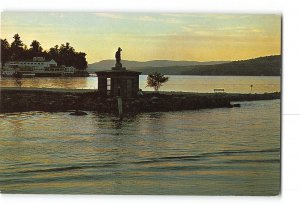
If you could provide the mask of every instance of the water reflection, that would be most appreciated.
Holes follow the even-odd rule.
[[[212,92],[216,88],[223,88],[226,92],[231,93],[255,93],[276,92],[280,92],[280,77],[268,76],[181,76],[175,75],[177,76],[169,76],[170,80],[165,84],[161,87],[161,91],[172,91],[195,92],[204,92],[202,93]],[[25,78],[21,79],[22,87],[41,88],[53,88],[76,89],[97,89],[97,77],[74,77],[40,78]],[[2,78],[0,81],[0,87],[16,87],[15,80],[11,78]],[[152,91],[152,88],[146,86],[147,76],[141,74],[140,79],[139,87],[145,91]]]
[[[36,77],[32,78],[21,78],[22,86],[20,87],[41,88],[55,88],[76,89],[96,89],[97,87],[97,78],[95,77]],[[16,87],[15,80],[12,78],[1,78],[0,85],[2,87]]]
[[[122,127],[122,119],[117,119],[119,120],[114,120],[114,128],[117,129],[121,129]]]
[[[72,116],[67,113],[54,113],[32,112],[21,114],[2,114],[0,122],[0,184],[0,190],[4,193],[53,193],[110,194],[178,194],[201,195],[205,194],[214,195],[273,195],[279,192],[280,186],[280,100],[243,102],[241,108],[231,109],[210,109],[195,111],[187,111],[160,113],[144,113],[133,116],[127,117],[120,121],[117,117],[109,115],[90,112],[85,116],[80,117]]]

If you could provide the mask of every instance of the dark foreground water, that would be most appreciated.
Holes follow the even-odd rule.
[[[176,112],[156,113],[145,113],[120,121],[112,116],[93,113],[81,117],[71,116],[67,113],[54,113],[34,112],[10,114],[0,114],[0,188],[3,193],[40,193],[103,194],[175,194],[214,195],[273,195],[278,193],[280,188],[280,100],[264,101],[242,102],[242,108],[226,108]]]

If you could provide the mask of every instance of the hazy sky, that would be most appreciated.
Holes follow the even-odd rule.
[[[207,61],[216,60],[232,60],[247,59],[262,56],[280,54],[281,46],[281,15],[219,14],[193,14],[195,13],[180,14],[168,13],[164,14],[154,13],[150,14],[146,13],[76,13],[64,12],[60,13],[40,12],[4,12],[1,16],[1,38],[6,38],[10,43],[14,34],[18,33],[25,44],[29,46],[32,40],[38,40],[44,49],[48,49],[53,46],[68,42],[78,51],[82,51],[86,53],[88,62],[91,63],[106,59],[113,59],[115,51],[120,46],[123,50],[121,59],[143,61],[158,59]]]

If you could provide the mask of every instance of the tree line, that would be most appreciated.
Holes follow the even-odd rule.
[[[72,66],[80,70],[85,70],[87,67],[86,53],[82,52],[77,52],[67,41],[66,44],[61,44],[60,46],[56,45],[48,50],[44,50],[41,45],[37,40],[33,40],[29,47],[23,43],[18,33],[13,36],[13,40],[10,44],[6,39],[1,39],[1,65],[3,66],[6,62],[11,61],[24,61],[31,60],[35,57],[43,57],[47,60],[53,59],[57,62],[58,66],[64,65],[67,66]]]

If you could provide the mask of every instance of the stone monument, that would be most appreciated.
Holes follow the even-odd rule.
[[[119,47],[115,55],[116,60],[115,67],[112,67],[111,70],[107,70],[101,71],[96,72],[98,79],[98,91],[101,95],[109,97],[115,97],[130,98],[137,97],[137,93],[139,92],[139,76],[141,72],[132,71],[130,70],[126,70],[126,68],[122,66],[121,61],[121,53],[122,49]]]
[[[122,48],[121,50],[120,46],[115,54],[116,63],[114,68],[113,66],[112,69],[113,70],[126,70],[126,67],[122,67],[121,60],[121,54]]]

